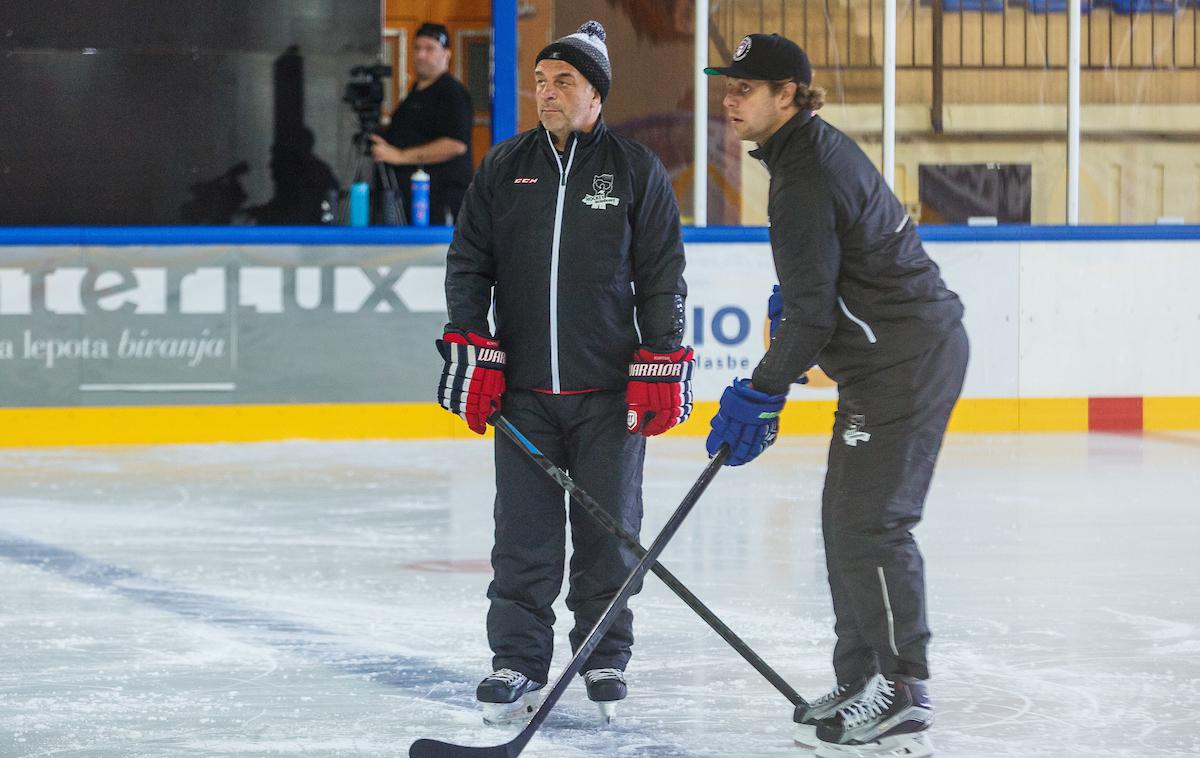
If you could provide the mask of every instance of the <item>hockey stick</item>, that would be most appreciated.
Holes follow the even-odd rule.
[[[608,531],[619,538],[640,558],[646,554],[645,548],[627,532],[585,491],[572,480],[569,475],[553,463],[504,416],[496,413],[490,420],[497,429],[504,433]],[[660,563],[655,562],[651,569],[685,604],[693,610],[724,640],[787,699],[794,706],[808,704],[788,683],[727,626],[697,597]]]
[[[427,739],[420,739],[413,743],[409,752],[410,758],[514,758],[518,756],[547,717],[550,711],[598,645],[637,587],[722,466],[728,454],[728,447],[723,445],[711,460],[630,575],[581,645],[566,668],[558,677],[530,721],[514,739],[502,745],[486,747],[468,747]]]

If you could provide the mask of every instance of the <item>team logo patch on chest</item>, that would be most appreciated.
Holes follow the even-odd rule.
[[[593,190],[595,194],[585,195],[582,202],[594,209],[604,209],[610,205],[619,206],[620,198],[610,197],[608,193],[613,190],[614,179],[612,174],[602,174],[594,176],[593,185]]]

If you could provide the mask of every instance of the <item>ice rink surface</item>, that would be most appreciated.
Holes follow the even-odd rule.
[[[0,756],[403,756],[418,736],[482,746],[507,741],[514,732],[482,726],[473,702],[473,686],[491,667],[484,629],[491,535],[491,442],[310,443],[0,451]],[[933,643],[934,743],[940,756],[1200,756],[1200,433],[1138,435],[950,435],[917,536],[927,559]],[[787,437],[750,466],[723,470],[663,555],[662,562],[801,692],[815,696],[830,687],[831,615],[817,518],[826,440]],[[634,603],[637,638],[620,723],[600,729],[580,682],[573,683],[525,756],[806,756],[790,739],[791,706],[652,576]],[[646,468],[646,545],[705,465],[701,438],[652,440]],[[555,671],[566,664],[569,617],[560,600]]]

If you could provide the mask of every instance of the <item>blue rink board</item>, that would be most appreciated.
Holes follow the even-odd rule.
[[[413,228],[409,227],[204,227],[171,226],[167,227],[0,227],[0,246],[69,246],[272,245],[427,245],[449,244],[453,231],[450,227]],[[1200,240],[1200,225],[1074,226],[1030,225],[1010,225],[987,227],[956,225],[932,225],[918,228],[922,239],[929,242],[1096,241],[1134,240],[1143,241]],[[684,227],[684,241],[690,243],[760,243],[768,241],[768,227],[725,226],[700,228]]]

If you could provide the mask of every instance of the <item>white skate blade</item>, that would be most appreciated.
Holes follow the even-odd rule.
[[[793,722],[793,740],[796,745],[807,748],[816,748],[820,742],[816,736],[816,725]]]
[[[537,709],[543,692],[539,689],[528,693],[512,703],[493,703],[481,702],[484,724],[492,726],[507,725],[527,721]]]
[[[617,706],[620,701],[606,701],[608,702],[593,701],[598,708],[600,723],[605,725],[614,723],[616,719]]]
[[[819,758],[927,758],[934,755],[932,743],[925,732],[888,737],[866,745],[842,745],[824,742],[819,743],[815,755]]]

